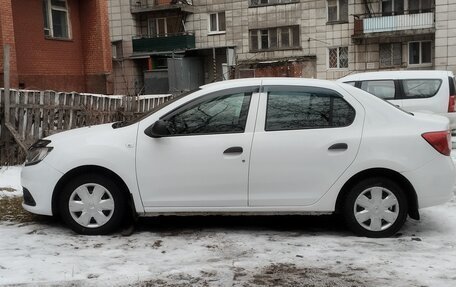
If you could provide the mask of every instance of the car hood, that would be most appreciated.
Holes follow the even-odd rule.
[[[115,130],[112,128],[112,124],[100,124],[102,125],[97,125],[80,128],[78,128],[57,133],[53,135],[52,135],[45,138],[54,142],[57,141],[61,141],[62,139],[77,138],[99,134],[103,134],[107,132],[111,132]]]
[[[138,125],[132,125],[125,127],[121,129],[114,129],[111,122],[110,124],[105,124],[97,125],[74,129],[62,132],[44,138],[50,140],[54,144],[67,143],[73,145],[88,143],[93,142],[97,142],[101,141],[106,143],[106,140],[111,140],[117,136],[115,135],[120,135],[125,134],[126,130],[136,129]]]

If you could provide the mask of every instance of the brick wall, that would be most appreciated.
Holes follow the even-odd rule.
[[[109,31],[108,4],[106,0],[93,0],[89,1],[80,1],[80,14],[84,16],[81,17],[81,33],[83,45],[83,53],[84,71],[86,75],[87,90],[88,89],[94,92],[105,86],[103,93],[112,93],[112,84],[107,75],[111,73],[112,69],[112,62],[111,45]]]
[[[112,71],[111,62],[111,52],[106,1],[100,0],[68,0],[68,9],[70,17],[70,39],[52,39],[44,35],[44,25],[42,1],[30,0],[13,1],[9,0],[0,0],[0,19],[8,17],[8,11],[4,11],[7,6],[12,7],[11,17],[6,22],[13,26],[13,34],[16,51],[18,81],[12,85],[32,89],[51,89],[61,91],[70,91],[104,93],[110,93],[108,74]]]
[[[15,39],[13,21],[13,14],[12,9],[11,0],[0,0],[0,83],[3,87],[3,45],[6,44],[10,45],[10,78],[11,86],[16,87],[18,84],[18,78],[17,69],[16,54]]]
[[[49,89],[83,91],[85,87],[84,78],[84,68],[81,47],[82,49],[80,26],[80,16],[79,12],[78,1],[70,0],[68,2],[71,26],[71,40],[59,40],[46,38],[44,35],[43,24],[42,1],[29,0],[13,1],[13,12],[17,51],[18,69],[20,84],[27,88],[40,89],[44,88]]]

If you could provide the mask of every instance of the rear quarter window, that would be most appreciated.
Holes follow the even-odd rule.
[[[404,99],[413,98],[427,98],[435,96],[439,90],[441,86],[442,81],[439,79],[408,79],[406,80],[402,80],[403,96]]]

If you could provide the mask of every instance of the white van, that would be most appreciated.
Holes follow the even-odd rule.
[[[364,90],[396,105],[409,112],[422,112],[438,114],[446,116],[450,121],[450,127],[452,130],[456,129],[456,116],[455,107],[456,87],[455,78],[452,72],[448,71],[424,70],[418,71],[393,71],[375,72],[359,73],[347,76],[336,81],[343,82]]]

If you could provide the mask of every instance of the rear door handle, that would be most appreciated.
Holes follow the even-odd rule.
[[[237,146],[235,147],[231,147],[227,149],[222,153],[224,154],[242,154],[243,150],[243,148],[241,147]]]
[[[348,145],[345,143],[338,143],[334,144],[328,148],[328,150],[333,151],[341,151],[346,150],[348,149]]]

